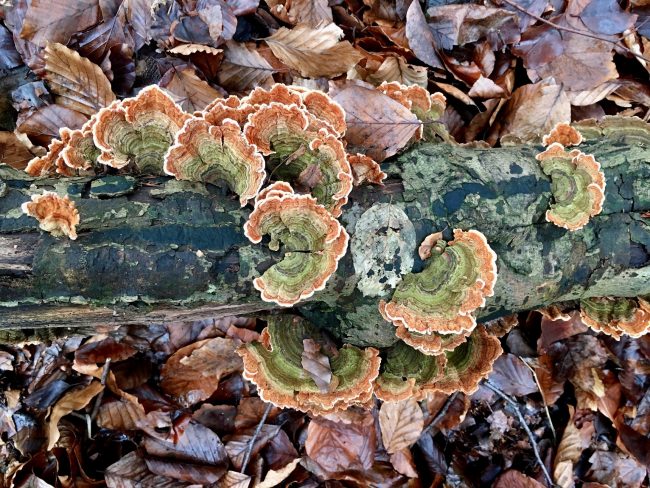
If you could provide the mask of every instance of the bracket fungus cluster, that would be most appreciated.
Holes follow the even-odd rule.
[[[379,372],[380,359],[377,350],[372,348],[361,349],[347,344],[338,350],[328,347],[322,332],[310,323],[298,317],[290,316],[269,316],[268,326],[261,334],[260,341],[242,345],[238,350],[244,365],[244,377],[257,385],[259,395],[263,400],[284,408],[292,408],[317,415],[321,415],[343,411],[353,405],[367,405],[372,399],[373,383]],[[310,340],[321,346],[320,350],[327,359],[331,373],[327,384],[318,384],[310,372],[303,367],[304,340]]]
[[[70,200],[68,196],[60,197],[57,193],[46,191],[44,193],[32,195],[31,200],[22,204],[22,212],[39,220],[39,227],[43,230],[50,233],[54,236],[66,236],[73,240],[77,238],[76,227],[79,223],[79,214],[74,203]]]
[[[546,220],[558,226],[573,231],[580,229],[588,223],[590,217],[597,215],[602,211],[603,204],[605,197],[605,178],[599,164],[592,155],[587,155],[576,149],[568,151],[565,146],[581,144],[582,136],[578,131],[567,124],[558,124],[543,140],[544,144],[548,146],[546,150],[536,156],[544,173],[550,177],[554,202],[546,213]]]
[[[650,301],[641,297],[634,298],[616,297],[595,297],[581,300],[580,304],[582,321],[588,326],[597,332],[601,332],[618,340],[624,335],[636,338],[643,336],[650,331]]]
[[[258,198],[254,209],[244,227],[245,235],[254,243],[259,243],[264,235],[270,235],[269,249],[278,251],[282,242],[284,250],[284,258],[264,272],[262,276],[255,279],[253,285],[261,292],[263,301],[272,301],[282,306],[291,306],[299,301],[312,296],[314,292],[323,289],[328,279],[337,268],[338,262],[346,253],[348,241],[348,234],[339,222],[321,205],[312,196],[295,194],[287,183],[274,183],[262,192]]]

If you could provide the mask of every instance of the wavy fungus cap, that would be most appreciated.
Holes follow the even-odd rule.
[[[221,125],[225,119],[230,119],[236,121],[242,128],[251,113],[255,112],[256,108],[250,104],[242,102],[237,96],[231,96],[226,99],[217,99],[205,108],[203,112],[197,112],[194,116],[199,116],[203,118],[212,125]]]
[[[135,97],[112,104],[98,112],[96,121],[92,129],[95,144],[102,152],[98,159],[99,163],[119,169],[132,163],[139,172],[145,174],[163,174],[163,158],[169,147],[173,144],[175,135],[181,128],[190,115],[186,113],[158,86],[154,85],[144,89]]]
[[[566,123],[558,123],[551,131],[549,134],[543,137],[543,145],[547,146],[553,143],[558,143],[565,147],[579,145],[583,139],[579,131]]]
[[[212,125],[203,119],[189,119],[176,135],[175,142],[169,149],[164,158],[164,172],[181,180],[198,181],[213,183],[222,180],[226,182],[231,190],[238,195],[242,206],[257,195],[266,177],[265,160],[254,145],[248,143],[237,122],[226,118],[219,126]]]
[[[438,355],[444,352],[452,350],[464,343],[470,333],[466,332],[458,334],[441,334],[435,333],[425,334],[409,331],[404,325],[400,324],[396,330],[396,336],[410,346],[427,355]]]
[[[58,139],[53,139],[48,146],[48,150],[46,154],[42,156],[32,158],[28,163],[24,170],[27,173],[31,176],[36,177],[51,176],[57,173],[67,176],[72,176],[74,173],[64,165],[61,155],[66,146],[64,142]]]
[[[276,83],[268,90],[264,88],[260,87],[255,88],[248,96],[242,98],[242,103],[246,103],[255,106],[267,105],[273,102],[285,105],[301,105],[301,99],[300,92],[284,84]]]
[[[438,241],[432,252],[425,269],[419,273],[408,273],[397,286],[390,302],[380,302],[381,313],[396,326],[403,326],[411,332],[425,333],[458,334],[471,331],[477,324],[472,312],[485,304],[486,297],[492,296],[497,276],[496,255],[488,244],[484,235],[476,230],[463,231],[455,228],[454,239],[448,245],[443,241]]]
[[[306,110],[296,105],[283,105],[273,102],[269,105],[262,105],[255,113],[250,116],[244,128],[244,133],[248,141],[258,147],[263,154],[269,156],[267,163],[269,172],[276,179],[290,182],[297,190],[310,193],[337,218],[341,213],[341,209],[345,204],[352,189],[352,173],[343,144],[337,137],[325,130],[316,132],[308,130],[310,117]]]
[[[650,331],[650,303],[642,298],[604,297],[598,297],[580,300],[582,322],[594,330],[609,335],[618,341],[624,334],[636,338],[643,336]]]
[[[352,405],[365,406],[372,398],[373,383],[379,372],[380,359],[377,350],[372,348],[362,349],[345,344],[338,352],[325,347],[320,350],[328,357],[333,378],[327,391],[323,391],[302,365],[303,340],[310,339],[318,343],[324,343],[322,333],[310,323],[298,317],[286,316],[269,317],[269,326],[262,332],[261,341],[242,345],[237,352],[242,357],[244,365],[244,377],[256,384],[261,399],[282,408],[291,408],[317,415],[322,415],[345,410]]]
[[[23,203],[21,207],[23,213],[35,218],[39,221],[39,227],[43,230],[50,233],[54,236],[67,236],[73,240],[77,238],[76,227],[80,222],[79,214],[74,202],[71,201],[68,196],[61,197],[53,192],[46,191],[42,194],[32,195],[30,202]]]
[[[425,355],[413,348],[400,341],[389,349],[386,354],[386,358],[382,362],[381,372],[375,382],[374,393],[381,401],[396,402],[410,398],[421,400],[429,393],[434,391],[435,382],[442,376],[446,360],[445,355],[431,356]]]
[[[283,245],[284,255],[283,259],[266,270],[261,277],[256,278],[253,282],[254,287],[261,292],[261,296],[264,301],[276,303],[287,307],[312,296],[317,291],[322,290],[330,277],[337,269],[339,260],[345,255],[349,238],[347,233],[338,221],[321,205],[309,195],[297,195],[284,190],[286,183],[264,192],[264,198],[259,198],[254,209],[244,227],[245,235],[254,243],[259,243],[264,235],[270,235],[269,249],[276,251]]]
[[[592,216],[598,215],[602,210],[605,197],[605,178],[599,164],[592,155],[587,155],[575,149],[568,153],[561,144],[554,142],[543,152],[536,156],[544,173],[550,177],[554,202],[546,213],[546,220],[558,226],[574,231],[584,227]]]
[[[380,165],[373,159],[369,156],[357,153],[353,155],[348,155],[347,159],[352,171],[354,186],[359,186],[366,182],[368,183],[382,185],[387,176],[381,169]]]

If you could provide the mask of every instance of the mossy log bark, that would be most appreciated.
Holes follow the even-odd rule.
[[[456,228],[481,230],[499,257],[496,292],[479,315],[482,320],[588,296],[634,296],[650,294],[650,139],[645,124],[637,123],[623,130],[612,120],[603,127],[581,128],[587,139],[580,149],[597,157],[604,169],[607,181],[605,209],[583,229],[572,233],[545,222],[545,213],[552,200],[549,180],[541,171],[535,157],[541,147],[521,145],[496,149],[422,144],[411,149],[384,166],[390,177],[385,187],[365,187],[355,191],[341,219],[351,236],[350,249],[326,289],[299,307],[306,316],[353,344],[385,346],[394,341],[393,326],[383,321],[376,310],[380,297],[389,297],[401,274],[423,268],[416,249],[423,238],[432,232]],[[247,241],[242,229],[250,210],[240,209],[237,201],[220,188],[160,178],[107,177],[35,180],[0,165],[0,328],[81,327],[110,324],[157,323],[167,320],[185,320],[273,309],[273,304],[262,303],[251,281],[283,255]],[[36,221],[20,213],[20,204],[45,189],[67,192],[77,203],[81,217],[77,241],[55,238],[38,230]]]

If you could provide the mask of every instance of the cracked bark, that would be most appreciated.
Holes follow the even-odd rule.
[[[354,192],[341,220],[352,237],[350,249],[326,289],[298,307],[303,314],[351,344],[385,346],[394,341],[393,326],[383,321],[376,310],[380,297],[388,297],[401,272],[419,271],[423,264],[417,256],[417,245],[432,231],[475,228],[484,233],[498,256],[499,275],[494,296],[478,314],[482,320],[588,296],[634,296],[650,294],[650,139],[646,125],[636,122],[622,130],[616,118],[601,127],[580,128],[588,140],[579,148],[595,155],[605,171],[607,183],[604,211],[580,231],[570,232],[545,222],[544,214],[551,201],[550,184],[534,157],[541,147],[519,145],[497,149],[422,144],[384,165],[390,177],[385,187],[364,187]],[[107,177],[35,180],[5,167],[0,170],[0,328],[85,327],[110,324],[157,323],[168,320],[190,320],[278,308],[260,301],[251,280],[282,256],[261,245],[250,245],[241,230],[250,210],[239,208],[237,201],[220,188],[158,178]],[[77,203],[81,217],[77,241],[53,238],[39,231],[35,220],[21,214],[19,207],[33,193],[52,188],[67,192]]]

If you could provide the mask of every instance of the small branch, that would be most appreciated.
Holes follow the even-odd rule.
[[[248,442],[242,466],[240,473],[244,474],[249,461],[256,440],[273,406],[271,403],[267,403],[264,413],[251,438]]]
[[[585,31],[565,26],[562,26],[530,12],[513,1],[511,0],[500,0],[503,2],[521,12],[533,18],[538,21],[548,25],[558,30],[572,33],[608,43],[613,45],[623,50],[638,59],[641,59],[650,63],[650,59],[636,53],[626,46],[620,44],[620,41],[614,41]]]
[[[98,413],[102,399],[103,399],[105,389],[102,389],[99,393],[96,399],[90,418],[90,420],[94,420]],[[106,383],[109,371],[110,370],[111,358],[107,358],[105,362],[100,382],[104,386]]]
[[[551,418],[550,413],[547,402],[546,403],[545,395],[542,388],[535,371],[522,357],[518,357],[528,368],[531,372],[535,381],[539,391],[542,398],[543,403],[546,415],[551,430],[552,432],[553,438],[557,443],[557,438],[555,429]]]
[[[488,381],[487,380],[484,384],[493,391],[505,401],[513,407],[521,425],[523,427],[527,434],[531,443],[537,462],[545,477],[549,486],[554,487],[555,485],[546,467],[541,458],[536,440],[535,439],[522,414],[519,409],[519,405],[511,398],[497,387]]]
[[[452,404],[458,396],[459,392],[455,392],[449,396],[446,400],[442,407],[434,417],[430,423],[423,429],[421,435],[431,430],[435,427],[437,423],[441,421],[447,413]]]

